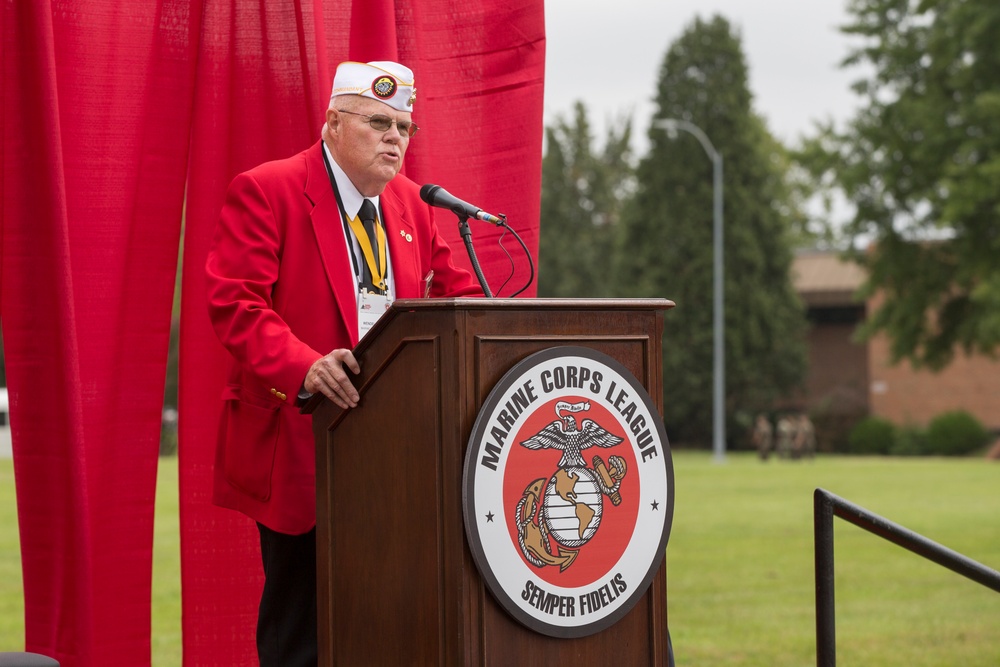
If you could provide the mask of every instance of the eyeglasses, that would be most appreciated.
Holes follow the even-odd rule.
[[[363,118],[374,129],[381,132],[388,131],[394,123],[401,134],[411,138],[416,133],[419,128],[416,124],[409,121],[400,121],[394,120],[388,116],[381,114],[363,114],[341,109],[338,109],[339,112],[359,116]]]

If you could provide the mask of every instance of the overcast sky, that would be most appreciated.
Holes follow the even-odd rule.
[[[755,110],[764,116],[772,133],[786,142],[793,142],[811,129],[813,121],[831,119],[839,123],[852,116],[858,100],[848,86],[861,75],[858,70],[840,70],[837,65],[848,53],[851,43],[836,27],[847,22],[846,0],[545,0],[547,48],[546,60],[545,123],[551,125],[557,113],[569,117],[575,100],[583,100],[598,139],[603,138],[605,123],[625,112],[631,112],[639,150],[645,151],[645,137],[654,109],[652,102],[659,70],[668,48],[698,16],[706,20],[719,13],[740,31],[749,69],[749,83]]]

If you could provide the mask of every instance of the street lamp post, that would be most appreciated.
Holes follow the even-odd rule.
[[[683,130],[693,135],[700,143],[713,164],[713,343],[714,347],[713,382],[713,453],[716,462],[723,462],[725,458],[725,417],[724,406],[725,358],[723,329],[724,325],[723,316],[724,312],[723,289],[724,272],[723,265],[723,158],[703,131],[697,126],[685,120],[673,119],[659,119],[653,122],[654,127],[665,130],[671,139],[675,138],[678,130]]]

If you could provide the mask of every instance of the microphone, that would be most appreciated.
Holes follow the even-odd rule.
[[[433,206],[444,208],[450,210],[460,217],[473,218],[499,226],[504,223],[503,219],[486,212],[473,205],[458,199],[439,186],[431,184],[426,184],[421,187],[420,196],[423,201]]]

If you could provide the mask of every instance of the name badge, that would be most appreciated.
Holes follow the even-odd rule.
[[[362,289],[359,294],[358,303],[358,322],[359,338],[363,338],[368,332],[389,308],[392,302],[387,295],[372,293]]]

